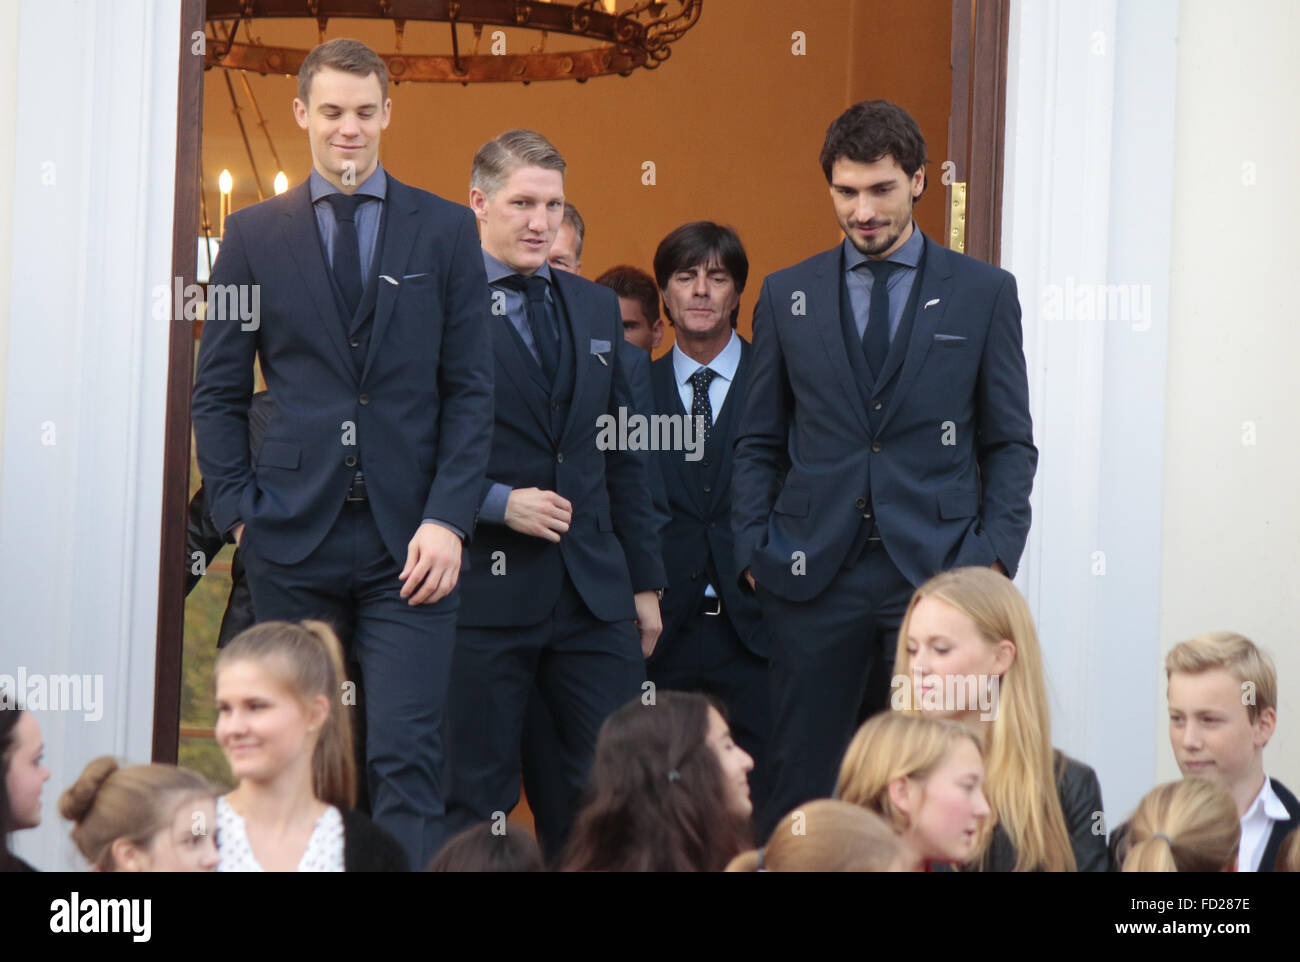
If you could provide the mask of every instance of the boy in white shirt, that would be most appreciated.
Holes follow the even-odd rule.
[[[1166,657],[1171,744],[1182,776],[1202,776],[1221,782],[1233,796],[1241,822],[1241,839],[1237,864],[1238,872],[1273,871],[1282,839],[1300,824],[1300,801],[1278,781],[1264,774],[1263,752],[1277,725],[1277,683],[1275,666],[1269,656],[1244,637],[1232,632],[1206,633],[1174,646]],[[1121,848],[1125,825],[1112,838],[1112,851]],[[1122,864],[1122,852],[1115,860]]]

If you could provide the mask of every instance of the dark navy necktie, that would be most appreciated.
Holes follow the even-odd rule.
[[[348,195],[338,192],[325,195],[325,199],[333,207],[336,224],[333,247],[333,269],[347,308],[349,319],[355,314],[362,295],[361,270],[358,235],[355,220],[356,210],[363,198],[357,195]]]
[[[703,433],[703,440],[707,444],[713,424],[712,410],[709,394],[709,385],[717,373],[707,367],[703,367],[690,376],[689,380],[692,386],[693,394],[691,413],[693,417],[702,417],[704,426]]]
[[[543,373],[548,383],[553,385],[558,367],[558,330],[546,300],[548,281],[545,277],[535,274],[527,276],[516,274],[501,279],[500,284],[524,292],[527,300],[527,320]]]
[[[873,275],[867,326],[863,335],[863,347],[865,358],[874,378],[879,378],[890,348],[890,309],[888,283],[890,275],[902,265],[886,261],[867,261],[864,265]]]

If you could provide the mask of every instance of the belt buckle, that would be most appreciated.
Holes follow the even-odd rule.
[[[350,502],[363,502],[367,500],[367,495],[365,486],[364,477],[358,474],[353,477],[351,481],[345,497],[345,501]]]
[[[719,616],[721,613],[721,601],[720,597],[715,597],[711,599],[707,598],[702,599],[706,602],[710,600],[714,601],[713,610],[703,610],[699,613],[705,616]]]

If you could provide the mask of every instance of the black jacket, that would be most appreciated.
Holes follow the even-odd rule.
[[[1290,832],[1300,826],[1300,801],[1278,779],[1270,778],[1273,790],[1288,812],[1290,817],[1285,821],[1275,823],[1271,832],[1260,861],[1258,872],[1274,872],[1281,843]],[[1127,821],[1120,825],[1111,833],[1108,845],[1109,865],[1110,871],[1120,872],[1127,852],[1127,837],[1129,822]]]
[[[752,352],[751,345],[738,335],[741,359],[721,409],[717,413],[707,448],[708,457],[689,463],[682,451],[660,450],[653,459],[666,487],[671,519],[664,532],[663,553],[668,582],[661,604],[663,630],[656,655],[662,654],[699,606],[709,583],[721,597],[723,616],[729,619],[738,637],[756,656],[767,659],[769,643],[756,596],[740,588],[731,521],[731,485],[734,440],[745,403]],[[677,384],[672,351],[650,364],[656,414],[684,417],[691,415],[683,405]]]
[[[411,870],[407,855],[400,845],[388,832],[376,825],[365,815],[358,811],[340,809],[344,827],[344,872],[406,872]]]
[[[1058,793],[1078,872],[1105,872],[1108,867],[1107,849],[1104,831],[1095,831],[1105,823],[1098,817],[1103,810],[1100,786],[1096,774],[1090,766],[1070,758],[1057,750],[1054,755],[1058,774]],[[1017,852],[1001,825],[995,828],[982,871],[1009,872],[1014,869]]]
[[[187,573],[187,594],[193,589],[225,543],[225,539],[213,522],[207,507],[204,488],[201,484],[189,504],[186,559]],[[231,589],[219,632],[217,646],[222,648],[235,636],[255,622],[250,589],[244,574],[243,560],[237,547],[231,565]],[[268,391],[262,391],[253,395],[249,410],[250,455],[255,462],[267,427],[276,412]]]

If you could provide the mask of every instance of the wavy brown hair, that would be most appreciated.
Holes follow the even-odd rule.
[[[725,714],[717,704],[701,694],[660,691],[652,705],[644,705],[639,698],[623,706],[605,721],[598,736],[586,798],[560,865],[563,871],[688,872],[720,872],[739,853],[751,845],[750,820],[731,813],[722,767],[707,741],[710,706]]]

